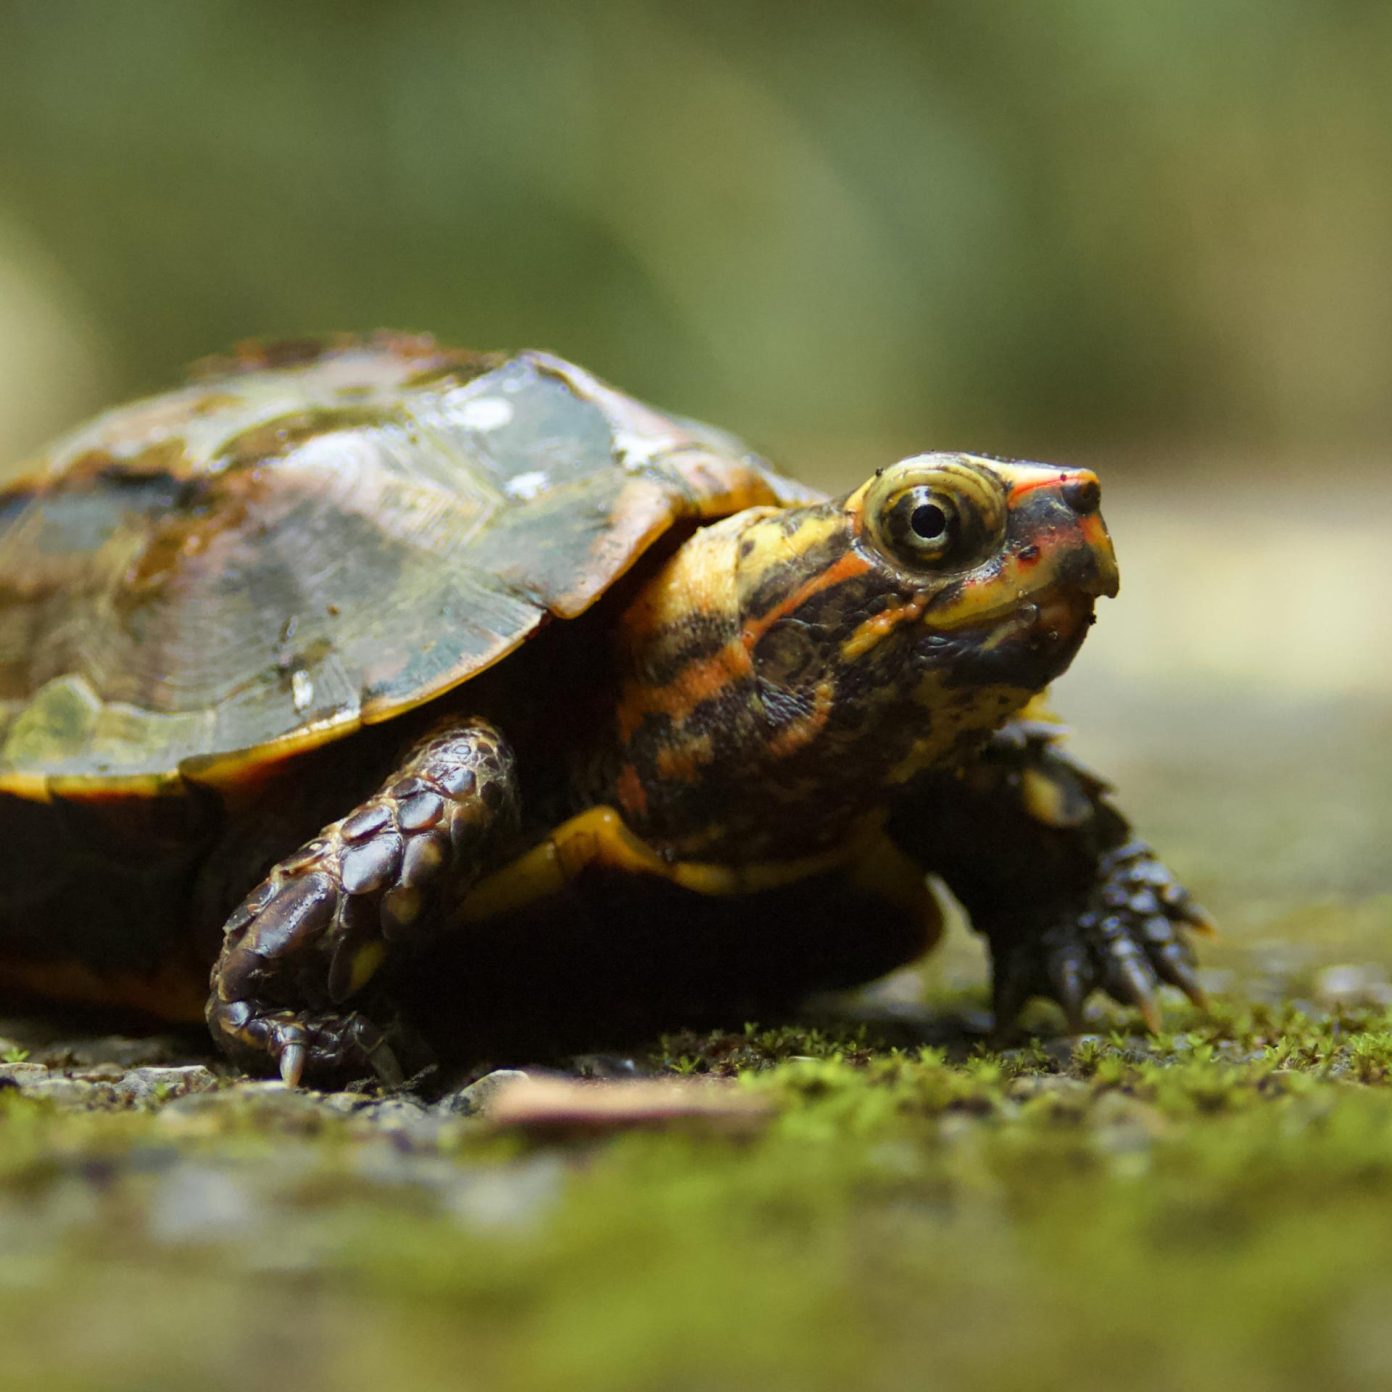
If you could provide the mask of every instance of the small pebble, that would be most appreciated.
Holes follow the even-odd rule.
[[[435,1104],[435,1110],[446,1115],[463,1116],[476,1116],[486,1114],[491,1103],[501,1089],[510,1084],[531,1077],[526,1071],[511,1069],[498,1069],[486,1074],[471,1084],[446,1095]]]
[[[1332,965],[1321,970],[1315,978],[1314,994],[1319,1003],[1327,1007],[1340,1006],[1370,1006],[1381,1007],[1392,1005],[1392,987],[1383,968],[1376,963]]]

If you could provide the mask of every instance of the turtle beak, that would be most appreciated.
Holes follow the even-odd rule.
[[[940,630],[991,623],[1045,604],[1069,627],[1085,626],[1097,599],[1118,594],[1119,574],[1113,546],[1100,512],[1100,484],[1093,471],[1025,463],[981,460],[981,464],[1004,485],[1006,521],[1004,542],[995,557],[929,603],[924,615],[925,624]]]
[[[1083,556],[1082,571],[1076,582],[1083,591],[1097,597],[1115,597],[1119,591],[1119,572],[1112,542],[1100,512],[1100,482],[1091,470],[1072,470],[1066,481],[1060,481],[1058,492],[1063,503],[1075,516]]]
[[[1053,582],[1061,587],[1093,598],[1115,597],[1119,589],[1119,573],[1113,545],[1100,511],[1101,485],[1095,473],[1086,469],[1032,469],[1010,489],[1008,504],[1018,534],[1043,539],[1046,550],[1055,557]]]

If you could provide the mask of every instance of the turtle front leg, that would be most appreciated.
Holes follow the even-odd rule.
[[[913,788],[890,820],[891,837],[952,888],[989,944],[993,968],[993,1000],[997,1031],[1008,1030],[1029,998],[1038,995],[1057,1001],[1075,1033],[1082,1030],[1085,999],[1097,988],[1138,1009],[1152,1031],[1160,1027],[1157,992],[1162,983],[1174,984],[1198,1005],[1204,1003],[1189,935],[1212,930],[1206,914],[1108,799],[1109,786],[1071,759],[1058,745],[1059,728],[1043,721],[1021,719],[1002,729],[973,764],[951,777],[939,776]]]
[[[233,1059],[254,1071],[277,1069],[288,1084],[297,1086],[303,1076],[340,1079],[356,1070],[375,1073],[388,1083],[401,1082],[401,1071],[387,1037],[376,1023],[348,1005],[391,957],[419,949],[442,924],[517,825],[519,801],[512,752],[499,732],[484,720],[470,720],[436,730],[417,744],[376,794],[275,866],[227,920],[221,952],[212,972],[206,1017],[214,1038]]]

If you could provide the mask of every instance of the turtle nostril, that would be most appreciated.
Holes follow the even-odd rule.
[[[1090,475],[1084,475],[1062,485],[1060,492],[1065,503],[1074,511],[1080,515],[1086,515],[1096,512],[1100,506],[1100,486],[1096,478]]]

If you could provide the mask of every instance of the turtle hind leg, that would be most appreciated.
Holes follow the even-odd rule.
[[[468,720],[435,730],[414,747],[376,794],[277,864],[228,918],[212,975],[206,1017],[214,1038],[233,1059],[253,1072],[278,1071],[288,1084],[374,1073],[389,1085],[402,1081],[392,1039],[400,1027],[382,1028],[365,1012],[351,1007],[387,963],[423,948],[517,826],[519,801],[513,754],[498,730],[483,720]]]

